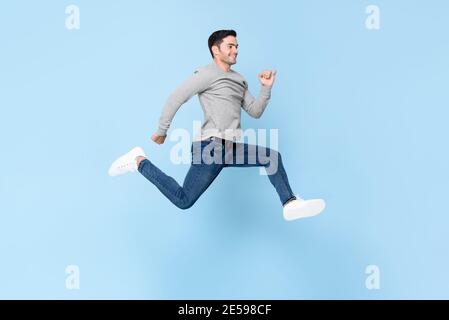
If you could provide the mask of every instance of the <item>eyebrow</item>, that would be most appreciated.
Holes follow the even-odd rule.
[[[238,44],[230,43],[225,44],[228,45],[232,45],[238,47]]]

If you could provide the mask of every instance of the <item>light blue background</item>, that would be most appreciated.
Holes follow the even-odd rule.
[[[449,173],[448,130],[449,82],[448,1],[199,1],[78,1],[25,1],[3,2],[0,7],[0,105],[1,109],[0,298],[51,299],[251,299],[370,299],[449,298],[448,213],[447,197]],[[243,128],[279,128],[279,145],[293,190],[306,198],[323,197],[329,206],[319,217],[289,223],[283,220],[278,196],[266,177],[260,176],[257,168],[226,169],[193,207],[185,212],[172,205],[157,189],[137,173],[110,179],[106,172],[112,160],[135,145],[142,145],[153,162],[181,183],[189,166],[171,164],[169,156],[173,141],[160,146],[149,141],[168,95],[198,67],[211,62],[206,40],[212,31],[224,28],[237,29],[240,47],[238,63],[234,68],[246,77],[254,96],[259,92],[257,73],[268,67],[279,70],[270,105],[259,121],[243,115]],[[193,98],[179,110],[172,127],[191,129],[193,120],[203,119],[197,98]],[[372,31],[365,29],[366,6],[372,3],[381,7],[381,30]],[[66,5],[77,4],[81,11],[81,30],[66,30]],[[365,267],[372,264],[380,267],[380,291],[365,288]],[[80,290],[68,290],[65,286],[67,265],[80,267]]]

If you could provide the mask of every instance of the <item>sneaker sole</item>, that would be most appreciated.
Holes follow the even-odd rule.
[[[326,205],[325,204],[324,200],[320,199],[315,199],[317,200],[308,200],[299,208],[294,208],[287,210],[285,214],[284,215],[285,220],[289,221],[298,219],[303,218],[311,217],[315,216],[319,214],[324,210]]]

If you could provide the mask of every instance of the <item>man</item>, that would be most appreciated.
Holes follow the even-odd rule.
[[[192,144],[192,163],[182,186],[155,166],[146,156],[142,148],[136,147],[113,162],[109,170],[109,175],[114,176],[130,172],[138,171],[158,188],[173,204],[182,209],[190,208],[225,167],[265,166],[270,181],[276,189],[283,207],[283,216],[287,221],[317,215],[326,207],[323,199],[302,200],[292,193],[282,162],[280,153],[272,149],[236,142],[241,136],[240,118],[242,108],[252,117],[259,118],[268,104],[276,74],[274,70],[266,70],[258,75],[261,85],[259,96],[255,99],[249,92],[247,83],[243,77],[231,68],[237,61],[238,50],[237,35],[234,30],[220,30],[213,33],[207,41],[214,62],[199,69],[173,93],[169,97],[163,109],[158,128],[151,138],[157,144],[163,144],[172,120],[178,109],[194,95],[198,95],[204,114],[204,121],[199,136],[195,138]]]

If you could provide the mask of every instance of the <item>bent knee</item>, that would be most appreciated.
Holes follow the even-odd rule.
[[[186,210],[192,207],[195,202],[196,201],[194,201],[187,199],[183,201],[180,201],[182,202],[176,204],[179,209]]]

